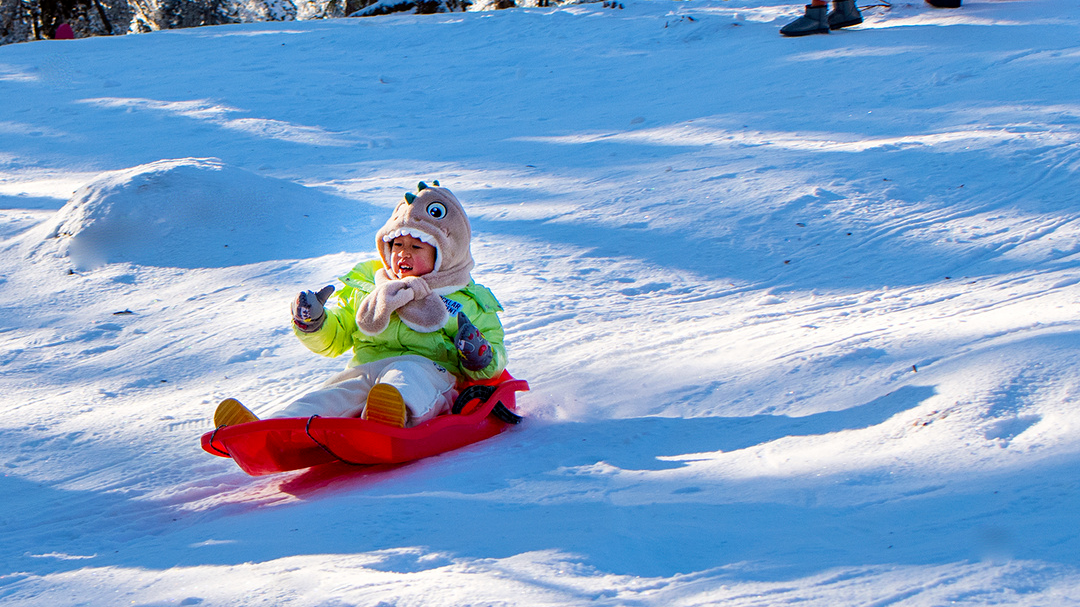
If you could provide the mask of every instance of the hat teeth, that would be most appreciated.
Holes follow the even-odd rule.
[[[434,247],[438,247],[436,239],[431,235],[423,231],[412,228],[405,227],[396,229],[383,236],[383,242],[389,242],[396,238],[404,235],[408,235]]]

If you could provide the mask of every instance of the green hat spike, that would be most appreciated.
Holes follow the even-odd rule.
[[[440,185],[439,181],[438,180],[434,180],[433,182],[434,186],[439,187]]]
[[[416,195],[411,193],[412,192],[407,192],[404,196],[407,203],[411,205],[414,201],[416,199]]]
[[[426,183],[422,181],[420,182],[419,182],[417,187],[418,191],[422,191],[428,187]]]

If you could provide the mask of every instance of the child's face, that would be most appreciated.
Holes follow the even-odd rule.
[[[394,239],[391,244],[391,256],[390,261],[394,272],[398,277],[411,276],[420,276],[430,273],[434,268],[436,251],[432,245],[423,242],[409,235],[403,235]]]

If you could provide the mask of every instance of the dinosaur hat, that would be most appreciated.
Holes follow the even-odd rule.
[[[471,269],[475,266],[470,247],[471,239],[471,225],[463,207],[454,194],[434,181],[432,187],[421,181],[418,185],[418,194],[406,193],[404,199],[395,207],[389,220],[376,233],[377,247],[387,273],[395,278],[390,261],[393,239],[407,234],[434,247],[436,252],[433,271],[422,277],[434,292],[441,295],[450,293],[466,286],[471,282]]]

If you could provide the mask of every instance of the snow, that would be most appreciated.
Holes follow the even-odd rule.
[[[1080,166],[1080,4],[1058,0],[969,0],[957,11],[906,1],[866,9],[864,25],[824,36],[784,40],[776,31],[803,7],[773,0],[635,0],[616,10],[598,4],[485,12],[236,25],[0,47],[0,462],[0,601],[5,605],[296,605],[300,606],[583,605],[1080,605],[1080,321],[1080,213],[1075,192]],[[481,444],[409,465],[354,470],[342,464],[256,479],[198,448],[216,402],[233,395],[263,414],[315,386],[346,363],[312,355],[290,335],[287,304],[298,290],[322,287],[374,252],[374,231],[405,191],[434,178],[454,191],[473,217],[475,274],[503,302],[512,372],[533,387],[518,400],[527,422]]]
[[[264,176],[208,159],[162,160],[125,170],[107,172],[77,190],[66,205],[28,239],[40,242],[35,253],[69,258],[73,269],[83,271],[96,269],[107,263],[134,263],[144,266],[213,267],[248,264],[284,256],[292,257],[341,251],[323,237],[329,223],[344,232],[371,230],[375,208],[358,204],[289,182]],[[229,240],[237,239],[230,250]]]

